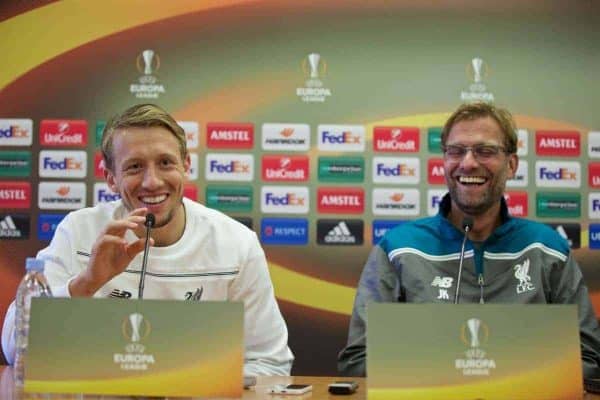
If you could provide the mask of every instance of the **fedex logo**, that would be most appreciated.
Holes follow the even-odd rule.
[[[388,152],[419,152],[419,128],[413,127],[374,127],[373,136],[373,145],[375,151]]]
[[[44,146],[59,146],[84,147],[87,145],[88,135],[88,125],[86,120],[42,120],[40,124],[40,144]]]
[[[541,130],[536,132],[536,152],[538,155],[549,156],[566,156],[577,157],[580,155],[581,145],[580,133],[577,131],[559,131]]]
[[[207,123],[207,148],[222,148],[245,149],[252,149],[254,142],[254,126],[250,123]]]
[[[590,187],[595,188],[600,188],[600,162],[590,162],[588,165],[588,183]]]
[[[241,181],[252,181],[254,176],[253,171],[254,160],[252,154],[227,154],[213,153],[206,155],[206,161],[205,172],[207,181],[208,180]]]
[[[119,194],[112,192],[106,183],[95,183],[93,189],[94,193],[93,200],[94,205],[97,205],[99,203],[103,203],[115,201],[121,198]]]
[[[441,184],[445,184],[445,177],[444,162],[442,158],[433,158],[428,160],[427,164],[428,172],[428,183],[437,185]]]
[[[44,150],[39,153],[39,173],[40,177],[57,177],[78,178],[82,178],[86,176],[87,162],[87,153],[84,151],[64,151]]]
[[[594,193],[589,193],[588,206],[589,218],[592,219],[600,219],[600,193],[596,192]]]
[[[362,188],[322,187],[317,189],[317,207],[319,213],[346,214],[361,214],[364,212],[365,200],[364,192]]]
[[[0,119],[0,146],[29,146],[32,144],[33,130],[33,123],[31,119]]]
[[[309,160],[308,156],[276,156],[266,155],[262,157],[262,179],[266,181],[304,181],[308,180],[309,174]]]
[[[378,183],[395,183],[414,184],[419,183],[420,178],[419,167],[419,158],[406,158],[384,157],[373,157],[373,182]]]
[[[177,124],[184,130],[186,139],[186,145],[188,149],[194,149],[198,148],[199,144],[199,126],[197,122],[191,121],[177,121]]]
[[[439,212],[439,208],[444,195],[448,192],[444,189],[432,189],[427,191],[427,211],[429,216],[435,215]]]
[[[357,151],[362,152],[365,148],[365,128],[361,125],[319,125],[318,128],[318,149],[325,151]]]
[[[581,183],[581,168],[579,162],[564,162],[542,161],[536,161],[536,185],[540,187],[558,187],[579,188]]]
[[[291,213],[304,214],[309,212],[309,192],[307,187],[287,186],[263,186],[261,190],[261,211],[267,213]]]
[[[510,215],[514,217],[527,217],[528,213],[528,192],[512,191],[510,192],[506,192],[504,195]]]

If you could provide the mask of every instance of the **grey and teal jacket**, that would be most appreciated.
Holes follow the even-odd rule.
[[[584,378],[600,378],[600,331],[581,272],[565,239],[547,225],[529,220],[510,217],[503,198],[501,208],[502,224],[482,243],[467,242],[460,287],[460,303],[525,303],[576,304],[578,308],[583,369]],[[372,250],[362,273],[355,298],[347,345],[338,355],[338,369],[343,375],[364,376],[366,371],[366,306],[368,302],[453,303],[460,255],[464,233],[453,226],[447,218],[451,204],[448,193],[442,201],[438,215],[404,223],[390,230]]]

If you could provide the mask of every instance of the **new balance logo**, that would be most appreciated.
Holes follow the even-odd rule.
[[[444,277],[436,276],[433,281],[432,280],[431,286],[443,288],[449,288],[451,287],[453,282],[453,278],[451,277]]]
[[[109,297],[114,298],[122,298],[127,299],[131,298],[132,294],[132,293],[127,291],[116,289],[114,289],[109,295]]]
[[[203,293],[203,287],[199,287],[201,288],[197,288],[196,291],[192,292],[193,291],[189,291],[185,293],[185,300],[192,301],[200,301]]]

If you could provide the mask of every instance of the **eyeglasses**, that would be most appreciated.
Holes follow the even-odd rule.
[[[500,152],[508,153],[504,147],[493,145],[479,144],[477,145],[471,146],[453,145],[443,146],[442,149],[445,155],[449,160],[456,161],[462,160],[466,155],[468,151],[471,151],[475,159],[480,162],[483,162],[492,160],[498,156]]]

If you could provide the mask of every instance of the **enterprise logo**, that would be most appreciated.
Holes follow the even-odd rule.
[[[0,208],[30,208],[31,200],[31,187],[29,182],[9,181],[2,181],[0,184]]]
[[[528,187],[528,162],[524,160],[519,160],[517,171],[515,172],[515,176],[511,179],[507,180],[506,186],[510,187]]]
[[[413,127],[374,127],[373,136],[373,141],[374,151],[389,152],[419,152],[419,128]]]
[[[593,131],[588,133],[588,156],[591,158],[600,158],[600,131]]]
[[[309,210],[309,191],[308,187],[290,186],[263,186],[261,190],[261,211],[264,213],[279,213],[306,214]]]
[[[600,248],[600,224],[596,223],[594,224],[590,224],[589,227],[589,248],[595,250],[599,250]]]
[[[264,218],[261,222],[261,240],[264,245],[306,245],[308,242],[308,220],[304,219],[280,218]]]
[[[40,144],[43,146],[84,147],[87,145],[88,135],[88,125],[86,120],[42,120],[40,124]]]
[[[581,246],[581,228],[580,224],[572,223],[546,223],[551,227],[562,237],[567,241],[571,249],[579,249]]]
[[[268,155],[263,155],[262,160],[262,179],[265,181],[304,181],[308,180],[309,170],[309,160],[308,156],[290,156]]]
[[[588,199],[588,208],[589,218],[592,219],[600,219],[600,195],[599,191],[594,193],[590,193]]]
[[[538,192],[536,195],[536,216],[541,217],[570,218],[579,218],[581,215],[581,195],[577,193],[547,192]]]
[[[210,185],[206,187],[206,205],[211,208],[217,209],[223,211],[244,212],[248,212],[252,211],[253,203],[253,191],[251,186],[212,186]]]
[[[77,182],[43,182],[39,183],[38,198],[38,205],[40,209],[77,209],[85,207],[86,201],[86,187],[85,183]]]
[[[444,160],[440,158],[433,158],[428,160],[427,164],[428,174],[428,183],[438,185],[445,184]]]
[[[328,182],[364,182],[365,165],[363,157],[319,157],[318,162],[318,175],[319,181]]]
[[[39,154],[39,173],[40,177],[49,177],[53,178],[57,177],[76,178],[82,178],[86,176],[87,164],[87,153],[84,151],[42,150]]]
[[[416,184],[420,181],[419,158],[413,157],[373,157],[373,182],[378,183],[411,184]]]
[[[319,213],[342,214],[360,214],[364,213],[365,199],[363,188],[326,187],[321,187],[317,189],[317,207]]]
[[[93,195],[93,200],[94,198],[93,204],[96,205],[100,203],[105,203],[115,201],[121,199],[120,195],[111,191],[107,184],[98,182],[94,184],[93,190],[94,194]]]
[[[254,144],[254,126],[250,123],[207,123],[207,147],[210,148],[248,149],[252,148]]]
[[[177,123],[184,131],[186,139],[186,145],[188,150],[198,148],[199,144],[199,126],[197,122],[191,121],[177,121]]]
[[[273,123],[266,123],[262,125],[262,148],[265,150],[290,151],[308,151],[310,147],[310,128],[308,124],[295,124]]]
[[[318,149],[322,151],[336,151],[359,152],[363,152],[365,149],[365,128],[361,125],[318,125]]]
[[[52,239],[58,225],[61,221],[65,218],[66,214],[39,214],[37,229],[38,233],[38,239],[41,240],[48,241]]]
[[[440,205],[444,195],[447,193],[447,189],[431,189],[427,191],[427,212],[429,216],[432,216],[438,214]]]
[[[407,221],[391,220],[374,220],[372,227],[372,244],[375,245],[379,243],[380,241],[388,231],[406,222]]]
[[[565,161],[561,162],[547,161],[536,161],[535,167],[536,171],[536,185],[539,187],[552,187],[579,188],[581,185],[581,166],[579,162],[570,161],[570,162]]]
[[[249,154],[232,154],[210,153],[206,155],[206,161],[205,172],[207,180],[238,181],[252,181],[254,176],[254,162],[253,155]]]
[[[595,188],[600,188],[600,162],[590,162],[588,165],[588,183],[590,187]]]
[[[27,177],[31,176],[31,153],[28,151],[0,151],[0,176],[5,177]]]
[[[527,217],[528,213],[528,192],[510,191],[512,192],[505,192],[504,197],[506,201],[509,212],[510,215],[514,217]]]
[[[0,119],[0,146],[31,146],[33,135],[33,121],[30,119]]]
[[[373,189],[372,206],[372,211],[374,215],[390,215],[413,216],[419,215],[420,211],[419,191],[416,189]]]

